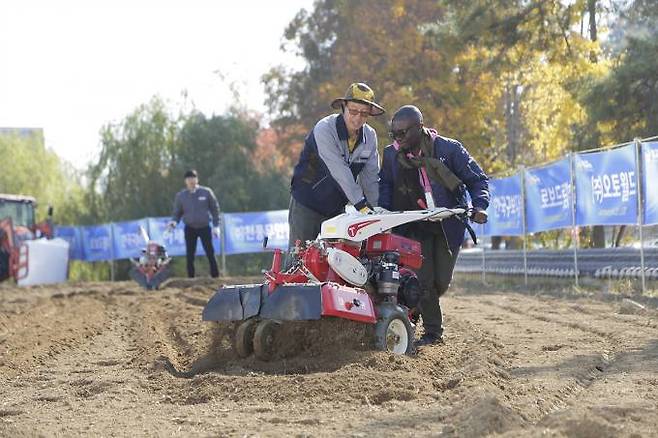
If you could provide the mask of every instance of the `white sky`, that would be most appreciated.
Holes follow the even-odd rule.
[[[299,10],[312,8],[313,0],[193,0],[181,1],[165,0],[41,1],[27,0],[0,0],[0,127],[40,127],[44,129],[46,145],[81,169],[98,153],[100,127],[108,122],[119,121],[138,106],[157,94],[177,105],[183,101],[181,92],[187,89],[189,101],[206,114],[223,113],[230,104],[229,83],[236,82],[244,102],[250,109],[263,110],[264,90],[259,78],[271,67],[280,64],[300,67],[303,61],[279,51],[284,29]]]

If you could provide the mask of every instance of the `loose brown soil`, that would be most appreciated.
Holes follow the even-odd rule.
[[[586,298],[564,298],[457,287],[443,300],[447,331],[445,344],[424,349],[416,357],[396,356],[369,350],[370,327],[334,319],[287,326],[280,356],[271,362],[237,358],[229,345],[235,326],[201,322],[201,308],[220,283],[208,280],[173,280],[164,290],[147,292],[131,283],[91,283],[21,289],[6,284],[0,286],[0,436],[405,436],[563,436],[570,437],[655,436],[658,432],[658,326],[657,311],[624,302]]]

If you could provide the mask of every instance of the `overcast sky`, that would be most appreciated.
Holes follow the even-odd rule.
[[[99,130],[103,124],[120,120],[138,106],[157,94],[177,105],[182,102],[181,92],[185,89],[197,108],[208,114],[224,112],[230,102],[229,83],[236,82],[248,107],[263,111],[264,90],[260,82],[261,75],[274,65],[283,64],[299,67],[302,61],[279,50],[285,27],[301,8],[311,9],[313,0],[207,0],[170,1],[160,0],[55,1],[1,0],[0,8],[0,127],[40,127],[44,129],[46,145],[81,169],[98,152]]]

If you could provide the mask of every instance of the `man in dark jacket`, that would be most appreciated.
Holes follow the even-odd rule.
[[[355,83],[350,85],[344,97],[336,99],[330,105],[335,109],[339,109],[340,113],[327,116],[318,122],[306,138],[299,160],[294,169],[291,185],[291,197],[289,211],[290,237],[289,246],[294,247],[296,240],[305,241],[315,239],[319,233],[322,222],[343,212],[346,204],[351,204],[358,210],[364,213],[370,212],[372,207],[377,205],[378,187],[379,158],[376,133],[366,122],[369,116],[376,116],[384,113],[384,109],[376,103],[373,90],[364,83]]]
[[[390,134],[395,142],[385,148],[379,184],[379,206],[393,211],[427,209],[433,206],[451,208],[466,204],[466,190],[470,195],[474,211],[471,218],[474,222],[483,223],[487,221],[486,209],[489,203],[488,178],[459,141],[438,135],[436,130],[424,128],[422,113],[414,106],[408,105],[400,108],[393,117]],[[421,242],[424,259],[418,275],[423,295],[420,306],[424,329],[424,334],[416,344],[418,347],[442,342],[443,333],[442,314],[439,300],[449,287],[458,253],[464,239],[465,225],[457,218],[452,217],[438,223],[432,222],[413,223],[400,227],[396,232]]]
[[[173,229],[182,218],[185,225],[184,231],[185,235],[187,266],[188,277],[192,278],[195,276],[194,259],[196,251],[197,239],[200,239],[210,265],[210,274],[214,279],[219,276],[218,268],[212,243],[211,229],[209,224],[212,219],[213,227],[212,233],[219,237],[219,205],[213,192],[210,188],[199,185],[197,171],[189,170],[184,174],[186,189],[178,192],[175,198],[172,219],[168,226]]]

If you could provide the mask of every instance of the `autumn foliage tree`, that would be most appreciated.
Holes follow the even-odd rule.
[[[460,139],[492,176],[515,172],[520,165],[531,166],[560,158],[565,154],[656,133],[655,64],[656,57],[655,1],[579,0],[570,3],[557,0],[456,1],[392,0],[318,0],[310,11],[301,10],[285,31],[283,49],[298,55],[306,61],[305,68],[296,72],[279,66],[264,75],[273,127],[279,132],[277,148],[294,163],[302,139],[317,120],[328,113],[330,100],[342,94],[349,83],[363,80],[373,87],[379,100],[390,112],[386,116],[369,120],[378,132],[382,147],[388,143],[386,133],[391,112],[403,104],[413,103],[422,109],[427,125],[436,127],[442,134]],[[611,41],[620,25],[633,30],[632,35],[623,35],[623,49],[611,50],[609,40],[600,38],[613,26]]]
[[[264,78],[268,93],[268,103],[278,129],[306,133],[328,110],[328,102],[342,94],[349,83],[360,80],[369,83],[389,112],[389,116],[370,120],[386,145],[387,122],[391,112],[403,104],[413,103],[422,109],[428,125],[435,126],[445,135],[458,138],[472,151],[490,173],[508,172],[520,164],[531,164],[556,158],[573,147],[573,136],[586,119],[585,109],[579,99],[583,84],[606,73],[607,63],[593,61],[592,53],[599,53],[598,44],[577,31],[577,24],[587,13],[587,2],[579,1],[570,6],[560,1],[479,1],[365,0],[350,2],[319,0],[311,12],[301,11],[286,29],[284,48],[304,58],[307,63],[302,71],[289,71],[281,67],[271,70]],[[284,136],[280,147],[287,151],[295,138],[291,135],[289,143]]]

